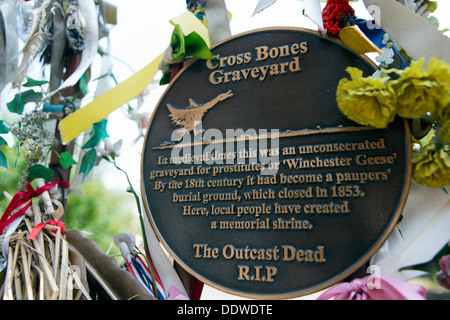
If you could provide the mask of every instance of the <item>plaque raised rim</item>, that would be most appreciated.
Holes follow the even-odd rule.
[[[343,272],[328,280],[310,288],[291,293],[270,295],[260,294],[253,294],[237,291],[221,286],[206,278],[196,272],[183,262],[165,241],[158,228],[154,223],[145,192],[145,188],[143,178],[145,149],[149,133],[148,129],[152,125],[157,109],[161,107],[161,103],[167,93],[176,82],[176,81],[197,59],[193,59],[190,63],[184,66],[178,73],[164,91],[154,109],[148,124],[143,144],[143,151],[141,155],[141,183],[142,202],[150,225],[160,243],[172,258],[184,269],[190,274],[207,285],[226,293],[240,297],[252,299],[289,299],[296,298],[319,292],[349,277],[369,261],[372,256],[378,251],[387,239],[398,222],[405,205],[409,192],[411,181],[411,172],[412,168],[411,163],[412,152],[410,128],[406,120],[402,120],[404,124],[405,132],[407,165],[405,169],[405,178],[403,192],[390,222],[385,228],[381,236],[365,254]],[[231,40],[251,34],[269,31],[295,31],[313,34],[332,42],[364,60],[376,70],[377,68],[374,62],[365,55],[358,55],[344,45],[336,38],[332,38],[322,35],[316,31],[299,27],[268,27],[248,31],[233,36],[222,41],[211,47],[211,50]]]

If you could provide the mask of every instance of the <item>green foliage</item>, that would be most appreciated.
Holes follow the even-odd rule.
[[[9,132],[8,123],[5,121],[4,120],[0,120],[0,134],[5,134]],[[0,167],[8,168],[6,155],[5,155],[3,151],[0,151]],[[0,148],[4,145],[6,145],[6,142],[3,137],[0,137]]]
[[[31,78],[27,76],[26,77],[27,82],[24,85],[23,83],[23,87],[28,87],[41,86],[49,83],[48,81],[44,80],[36,80]]]
[[[42,94],[34,91],[33,89],[16,94],[13,100],[12,101],[7,103],[7,107],[10,112],[19,114],[20,115],[23,113],[25,105],[29,102],[38,102],[42,99]]]
[[[4,120],[0,120],[0,134],[5,134],[9,132],[8,123],[5,121]]]
[[[85,178],[93,168],[97,160],[97,153],[95,149],[89,149],[82,158],[79,172],[83,174],[83,181]]]
[[[28,175],[27,179],[28,181],[40,178],[45,179],[43,180],[48,181],[53,177],[54,173],[53,170],[42,165],[38,164],[39,165],[34,165],[28,168]]]
[[[20,188],[20,183],[22,179],[26,165],[25,161],[17,161],[17,163],[15,166],[11,165],[8,169],[4,168],[0,168],[0,216],[4,212],[9,202],[3,194],[3,191],[7,191],[12,197]],[[16,149],[5,148],[4,153],[8,162],[13,163],[16,161],[17,153]]]
[[[64,152],[60,154],[60,163],[62,167],[66,169],[73,165],[77,164],[78,163],[74,160],[69,152]]]
[[[113,242],[113,237],[119,233],[124,232],[130,232],[133,234],[140,234],[139,222],[133,197],[128,193],[115,190],[110,190],[105,187],[97,180],[93,180],[79,188],[85,193],[82,195],[69,195],[66,208],[66,213],[65,222],[67,228],[87,231],[93,234],[89,238],[95,242],[103,252],[106,252]],[[118,255],[119,251],[114,244],[110,252]]]
[[[103,120],[99,122],[93,124],[93,132],[90,139],[83,145],[82,149],[87,149],[92,148],[98,145],[100,141],[104,140],[108,135],[106,131],[107,121],[106,119]]]

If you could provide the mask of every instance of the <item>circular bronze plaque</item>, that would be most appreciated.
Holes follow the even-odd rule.
[[[398,220],[409,188],[410,150],[409,132],[404,121],[398,120],[385,129],[375,129],[355,124],[342,115],[336,104],[336,90],[339,80],[347,76],[346,67],[359,67],[367,77],[376,70],[370,62],[339,44],[314,32],[301,29],[271,28],[246,33],[231,38],[212,48],[215,61],[195,60],[172,81],[156,107],[145,140],[142,158],[142,193],[148,217],[159,239],[174,259],[193,275],[211,286],[236,295],[254,298],[290,298],[316,292],[342,280],[364,264],[380,247]]]

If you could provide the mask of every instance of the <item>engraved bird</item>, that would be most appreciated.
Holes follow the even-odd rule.
[[[193,131],[195,135],[201,133],[199,127],[201,127],[201,122],[204,115],[207,111],[213,107],[219,102],[227,99],[233,96],[232,90],[220,94],[215,98],[210,101],[203,104],[199,104],[195,102],[192,98],[189,98],[189,106],[185,109],[179,109],[174,107],[169,103],[166,104],[171,115],[169,115],[172,120],[172,124],[182,128],[177,130],[178,134],[179,134],[178,141],[182,140],[182,138],[188,134]]]

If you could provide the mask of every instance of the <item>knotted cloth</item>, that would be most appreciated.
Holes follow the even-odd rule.
[[[43,186],[36,189],[35,190],[31,184],[31,181],[29,181],[26,186],[26,191],[21,191],[17,192],[10,202],[0,220],[0,234],[2,234],[5,228],[12,222],[19,217],[23,215],[32,204],[32,199],[39,196],[44,192],[58,185],[64,188],[69,188],[69,183],[65,181],[50,183],[48,183]]]
[[[328,0],[322,12],[322,16],[324,28],[326,31],[334,35],[338,34],[341,28],[342,18],[354,16],[354,10],[349,4],[349,0]]]

